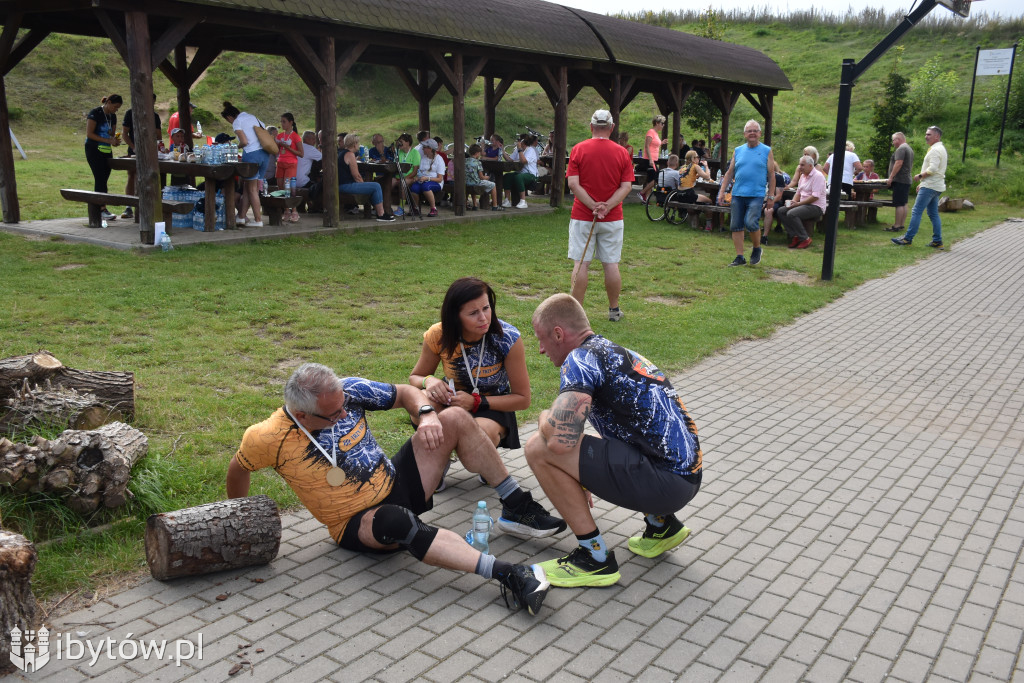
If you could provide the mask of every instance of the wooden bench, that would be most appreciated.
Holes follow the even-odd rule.
[[[301,196],[294,196],[277,197],[273,196],[260,196],[262,211],[267,215],[270,226],[278,226],[282,225],[283,213],[285,209],[291,209],[296,207],[302,200]]]
[[[373,205],[371,199],[372,195],[368,194],[358,194],[339,192],[339,203],[342,209],[341,214],[342,217],[348,213],[343,208],[348,205],[362,205],[363,209],[363,218],[370,219],[374,214]],[[387,210],[391,210],[388,206]]]
[[[87,203],[89,228],[102,228],[101,207],[109,205],[114,206],[130,206],[137,209],[139,205],[139,197],[133,195],[115,194],[65,188],[59,191],[65,200]],[[192,212],[195,203],[188,201],[176,201],[162,200],[162,215],[166,233],[171,234],[172,220],[172,214],[186,214]],[[154,231],[140,231],[140,238],[144,244],[154,244],[155,235]],[[134,218],[135,224],[140,221],[136,210]]]
[[[880,207],[894,207],[893,200],[856,200],[848,203],[856,204],[858,213],[857,218],[857,223],[860,224],[877,221],[877,209]]]
[[[722,219],[725,214],[729,214],[731,210],[729,206],[721,206],[709,203],[685,203],[672,201],[667,203],[668,207],[678,210],[684,210],[688,212],[688,217],[693,228],[700,228],[699,217],[701,212],[707,213],[711,221],[713,230],[720,230],[723,228]]]

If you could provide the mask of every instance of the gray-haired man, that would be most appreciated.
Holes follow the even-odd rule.
[[[567,528],[563,520],[549,515],[508,473],[492,443],[468,412],[461,410],[434,411],[424,393],[411,385],[382,383],[354,377],[339,378],[331,368],[309,362],[299,367],[285,385],[285,404],[264,421],[247,429],[240,447],[228,466],[227,492],[230,499],[248,495],[251,471],[271,466],[281,475],[316,519],[326,524],[333,539],[342,547],[356,552],[389,553],[404,549],[426,564],[477,574],[500,581],[503,596],[511,592],[513,607],[525,606],[531,614],[537,614],[549,586],[543,570],[534,565],[515,565],[478,552],[456,533],[425,524],[416,516],[432,509],[434,493],[453,449],[468,471],[478,473],[495,486],[504,507],[498,526],[508,533],[526,538],[550,536]],[[390,460],[369,431],[366,412],[401,408],[419,419],[419,429]]]

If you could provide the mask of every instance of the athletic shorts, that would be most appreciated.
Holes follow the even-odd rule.
[[[700,488],[702,473],[681,475],[659,467],[648,457],[632,446],[616,439],[584,435],[581,441],[579,463],[581,484],[594,494],[615,505],[646,514],[667,515],[682,509],[694,496]]]
[[[583,253],[592,225],[591,221],[571,219],[569,229],[569,239],[568,258],[574,261],[582,261],[589,262],[595,259],[605,264],[620,262],[623,238],[624,220],[601,222],[594,223],[594,229],[586,254]]]
[[[369,509],[374,509],[382,505],[390,504],[405,508],[419,515],[433,508],[432,497],[427,500],[413,450],[412,439],[406,441],[392,460],[396,471],[394,484],[390,493],[379,503],[371,508],[357,513],[348,521],[338,545],[351,551],[384,554],[399,552],[400,548],[384,550],[367,547],[357,537],[362,518]]]
[[[903,183],[893,182],[891,185],[893,205],[897,207],[907,206],[909,199],[910,183]]]
[[[504,448],[517,449],[521,447],[519,437],[517,420],[515,412],[498,411],[491,409],[480,410],[472,414],[475,419],[480,417],[489,419],[499,424],[505,429],[506,433],[497,446]]]
[[[467,191],[470,192],[478,191],[482,189],[488,192],[492,191],[496,186],[493,181],[485,180],[480,180],[479,184],[467,184]]]
[[[275,174],[276,178],[289,178],[296,177],[297,171],[297,163],[282,163],[281,159],[279,158],[276,165]]]

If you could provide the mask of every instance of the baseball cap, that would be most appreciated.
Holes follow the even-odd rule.
[[[422,147],[428,147],[436,151],[438,148],[437,142],[433,139],[427,138],[422,143]]]
[[[214,139],[215,144],[221,144],[235,139],[236,138],[225,133],[219,133]]]
[[[176,128],[172,129],[170,135],[172,136],[177,133],[179,132],[184,133],[184,129],[180,128]]]
[[[606,126],[614,125],[614,121],[611,114],[608,110],[596,110],[592,116],[591,121],[591,125]]]

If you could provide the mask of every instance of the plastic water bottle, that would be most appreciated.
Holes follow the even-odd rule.
[[[196,133],[200,135],[203,133],[202,128],[201,122],[197,120],[196,123]]]
[[[467,541],[476,549],[485,554],[489,554],[489,536],[493,521],[488,513],[487,506],[485,501],[479,501],[472,517],[472,529],[467,535]]]
[[[166,252],[174,249],[169,236],[165,231],[162,235],[159,243],[162,251]]]

